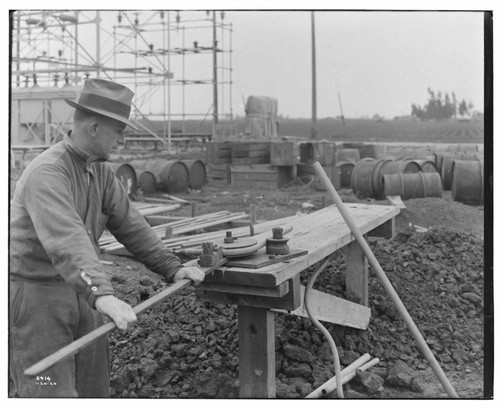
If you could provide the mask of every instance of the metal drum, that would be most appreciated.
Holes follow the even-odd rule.
[[[385,197],[393,195],[399,195],[404,200],[415,198],[436,197],[442,197],[442,191],[443,193],[441,178],[438,173],[427,173],[419,172],[417,173],[406,173],[387,174],[383,176],[383,189]]]
[[[482,160],[469,161],[461,160],[455,160],[453,164],[452,175],[451,189],[453,200],[467,204],[476,205],[483,204],[484,198],[484,172]]]
[[[137,178],[136,173],[134,169],[130,164],[124,163],[108,163],[113,170],[116,176],[119,180],[130,198],[135,193],[137,188]]]
[[[156,190],[169,193],[179,193],[184,192],[187,190],[189,183],[189,171],[186,165],[182,161],[159,159],[155,159],[153,160],[135,160],[131,163],[137,170],[144,171],[148,171],[155,175],[156,183]]]
[[[198,190],[206,183],[207,176],[206,175],[206,167],[202,160],[183,160],[183,163],[187,166],[189,173],[189,186],[191,189]]]

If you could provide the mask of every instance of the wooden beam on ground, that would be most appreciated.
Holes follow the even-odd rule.
[[[309,295],[311,311],[318,320],[331,323],[358,329],[366,330],[370,320],[371,314],[370,308],[349,301],[329,294],[312,289]],[[279,309],[272,309],[273,311],[281,313],[288,313],[302,317],[309,317],[304,305],[305,286],[301,285],[301,295],[302,303],[300,307],[294,310],[289,312]]]

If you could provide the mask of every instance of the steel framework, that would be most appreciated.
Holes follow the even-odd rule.
[[[170,10],[124,11],[51,10],[47,11],[24,11],[11,12],[12,49],[11,70],[12,89],[35,87],[61,88],[82,85],[82,79],[95,77],[114,80],[129,86],[136,94],[131,116],[138,121],[145,132],[155,134],[151,121],[158,120],[164,123],[162,137],[170,143],[173,121],[181,124],[182,133],[188,132],[186,122],[190,119],[201,119],[201,124],[211,115],[213,125],[233,119],[232,98],[232,23],[227,22],[225,11],[174,11]],[[201,106],[206,103],[205,111],[188,109],[192,105]]]

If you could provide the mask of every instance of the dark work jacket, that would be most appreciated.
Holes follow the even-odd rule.
[[[64,279],[94,307],[96,296],[113,293],[113,289],[97,257],[100,252],[98,241],[105,227],[141,262],[151,270],[169,279],[182,267],[180,260],[169,251],[144,218],[130,202],[123,187],[108,164],[104,162],[88,162],[89,156],[79,148],[68,135],[64,139],[35,158],[26,168],[17,184],[11,206],[10,231],[10,274],[31,280]]]

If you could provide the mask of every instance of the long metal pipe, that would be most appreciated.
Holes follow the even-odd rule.
[[[384,288],[393,301],[399,313],[405,322],[425,358],[427,359],[436,375],[450,398],[458,398],[458,395],[446,376],[433,354],[398,295],[363,236],[357,225],[352,218],[330,180],[319,162],[314,162],[313,167],[325,186],[346,223],[355,237],[369,262]]]
[[[47,369],[61,362],[74,355],[97,340],[113,331],[116,327],[115,322],[109,322],[92,331],[43,359],[25,370],[24,373],[27,376],[35,376],[41,374]],[[155,305],[163,301],[170,296],[187,286],[191,284],[191,280],[187,279],[181,279],[164,290],[138,305],[133,308],[134,313],[138,315],[148,310]],[[205,274],[209,274],[226,263],[228,259],[224,258],[215,265],[204,270]]]

